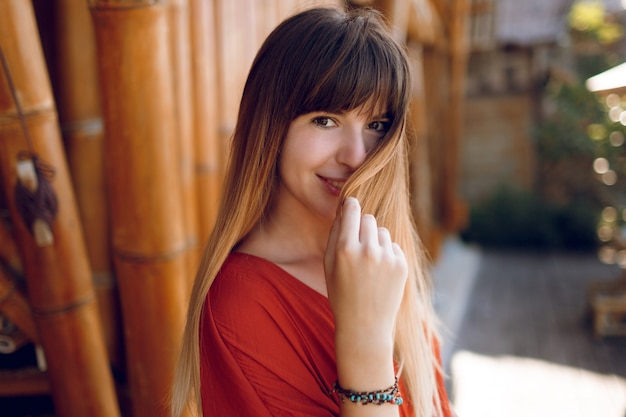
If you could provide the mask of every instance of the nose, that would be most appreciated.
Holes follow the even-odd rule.
[[[367,148],[362,129],[349,129],[344,132],[341,139],[341,144],[337,154],[337,160],[339,163],[348,167],[353,171],[359,168],[365,160],[367,155]]]

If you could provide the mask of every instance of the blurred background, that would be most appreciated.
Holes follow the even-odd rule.
[[[410,118],[412,203],[419,232],[432,261],[435,304],[442,319],[443,357],[450,397],[460,417],[515,416],[626,417],[626,149],[626,2],[622,0],[352,0],[0,0],[0,416],[163,416],[183,326],[186,302],[204,240],[209,235],[221,191],[221,180],[239,100],[251,61],[262,40],[282,19],[299,10],[316,5],[377,8],[383,12],[395,37],[406,46],[416,80]]]

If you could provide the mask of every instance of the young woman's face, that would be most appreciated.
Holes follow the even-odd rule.
[[[382,139],[389,129],[390,121],[385,115],[372,118],[358,109],[345,113],[316,112],[303,115],[292,121],[285,139],[279,162],[280,184],[277,204],[291,213],[298,215],[305,221],[314,219],[333,222],[335,216],[339,195],[342,187],[351,174],[361,166],[367,155]]]

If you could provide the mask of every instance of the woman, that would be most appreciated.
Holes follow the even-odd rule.
[[[406,55],[391,38],[377,13],[360,9],[346,12],[325,8],[305,11],[284,21],[268,37],[255,58],[242,97],[220,210],[194,285],[172,403],[173,415],[178,417],[186,405],[195,401],[204,416],[387,416],[446,417],[450,415],[438,360],[438,345],[422,253],[411,217],[408,189],[407,142],[404,132],[411,87]]]

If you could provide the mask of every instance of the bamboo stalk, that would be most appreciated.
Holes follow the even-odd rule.
[[[407,37],[411,41],[429,45],[438,44],[445,44],[446,40],[444,29],[444,24],[441,17],[438,12],[440,10],[433,6],[434,3],[424,0],[418,1],[411,1],[408,17]]]
[[[46,374],[38,371],[35,367],[16,371],[12,371],[0,370],[0,397],[8,397],[49,394],[51,389],[49,380]]]
[[[168,7],[161,2],[145,1],[118,1],[114,3],[105,0],[91,2],[99,60],[98,64],[105,125],[105,159],[108,175],[108,191],[112,233],[112,246],[124,318],[127,366],[133,415],[156,417],[169,415],[166,404],[172,380],[184,323],[188,285],[186,256],[187,244],[183,219],[182,196],[179,163],[177,156],[174,99],[169,44]]]
[[[0,312],[16,325],[27,338],[35,343],[39,343],[39,337],[29,304],[21,290],[17,286],[14,280],[9,277],[4,269],[0,268]]]
[[[404,43],[407,38],[407,33],[410,13],[412,7],[411,3],[417,0],[377,0],[373,2],[373,6],[384,14],[390,25],[390,31],[395,39],[400,43]]]
[[[6,222],[0,219],[0,259],[4,267],[10,269],[16,273],[22,274],[23,268],[16,243],[13,235]],[[4,204],[0,204],[0,209],[4,209]],[[0,194],[4,194],[2,189],[0,187]]]
[[[191,69],[193,86],[192,93],[193,129],[195,153],[195,178],[197,190],[198,235],[201,248],[213,228],[221,191],[222,176],[220,162],[222,158],[220,142],[217,102],[217,91],[216,36],[213,3],[203,0],[189,0],[190,19]]]
[[[53,398],[57,414],[65,416],[119,416],[113,381],[109,367],[81,228],[59,132],[54,103],[36,27],[31,3],[26,0],[0,1],[0,42],[17,91],[34,148],[43,160],[49,163],[56,171],[52,186],[59,202],[57,216],[49,228],[52,238],[47,246],[40,246],[19,213],[12,193],[18,181],[16,153],[29,148],[8,81],[8,75],[3,67],[0,89],[0,171],[26,279],[29,298],[47,360]]]
[[[469,41],[467,37],[467,22],[470,11],[469,0],[454,0],[450,34],[450,92],[449,129],[448,148],[444,162],[444,181],[445,187],[443,196],[445,211],[444,224],[446,229],[452,232],[457,232],[465,226],[468,220],[467,208],[460,200],[458,194],[460,162],[460,145],[462,133],[465,97],[465,84],[467,65],[467,58]]]
[[[103,152],[103,131],[97,73],[94,31],[88,6],[84,0],[60,0],[55,3],[55,68],[53,82],[55,88],[60,121],[79,210],[84,230],[87,250],[108,352],[112,364],[117,370],[123,371],[123,349],[120,311],[117,286],[112,270],[108,216],[106,204]]]
[[[425,83],[423,69],[423,48],[421,44],[409,43],[407,47],[414,81],[414,88],[409,116],[410,120],[409,136],[411,140],[410,155],[410,182],[413,214],[420,237],[432,260],[437,258],[438,250],[434,237],[433,223],[432,188],[431,168],[429,158],[428,132],[429,128],[427,113],[427,104],[424,87]]]
[[[240,101],[245,81],[259,43],[255,19],[256,9],[254,0],[214,0],[215,10],[218,80],[217,98],[220,104],[219,111],[219,119],[220,149],[221,155],[226,155],[228,150],[228,142],[235,126]]]
[[[424,83],[424,90],[427,104],[426,111],[429,124],[427,132],[429,165],[431,170],[431,193],[433,234],[442,234],[444,221],[443,217],[442,178],[444,178],[443,167],[443,155],[445,151],[447,138],[445,127],[449,122],[446,117],[448,103],[447,99],[449,87],[446,62],[446,58],[442,51],[431,46],[426,46],[423,50],[423,63],[424,79],[429,81]]]
[[[192,87],[191,52],[190,45],[191,37],[189,9],[189,0],[171,0],[169,4],[170,32],[170,37],[173,67],[173,77],[175,108],[176,115],[175,120],[178,149],[178,157],[181,175],[182,199],[184,212],[183,216],[187,243],[189,248],[187,252],[188,260],[188,271],[196,271],[200,254],[199,249],[198,236],[199,220],[194,158],[193,114]],[[195,274],[189,273],[190,288]]]

